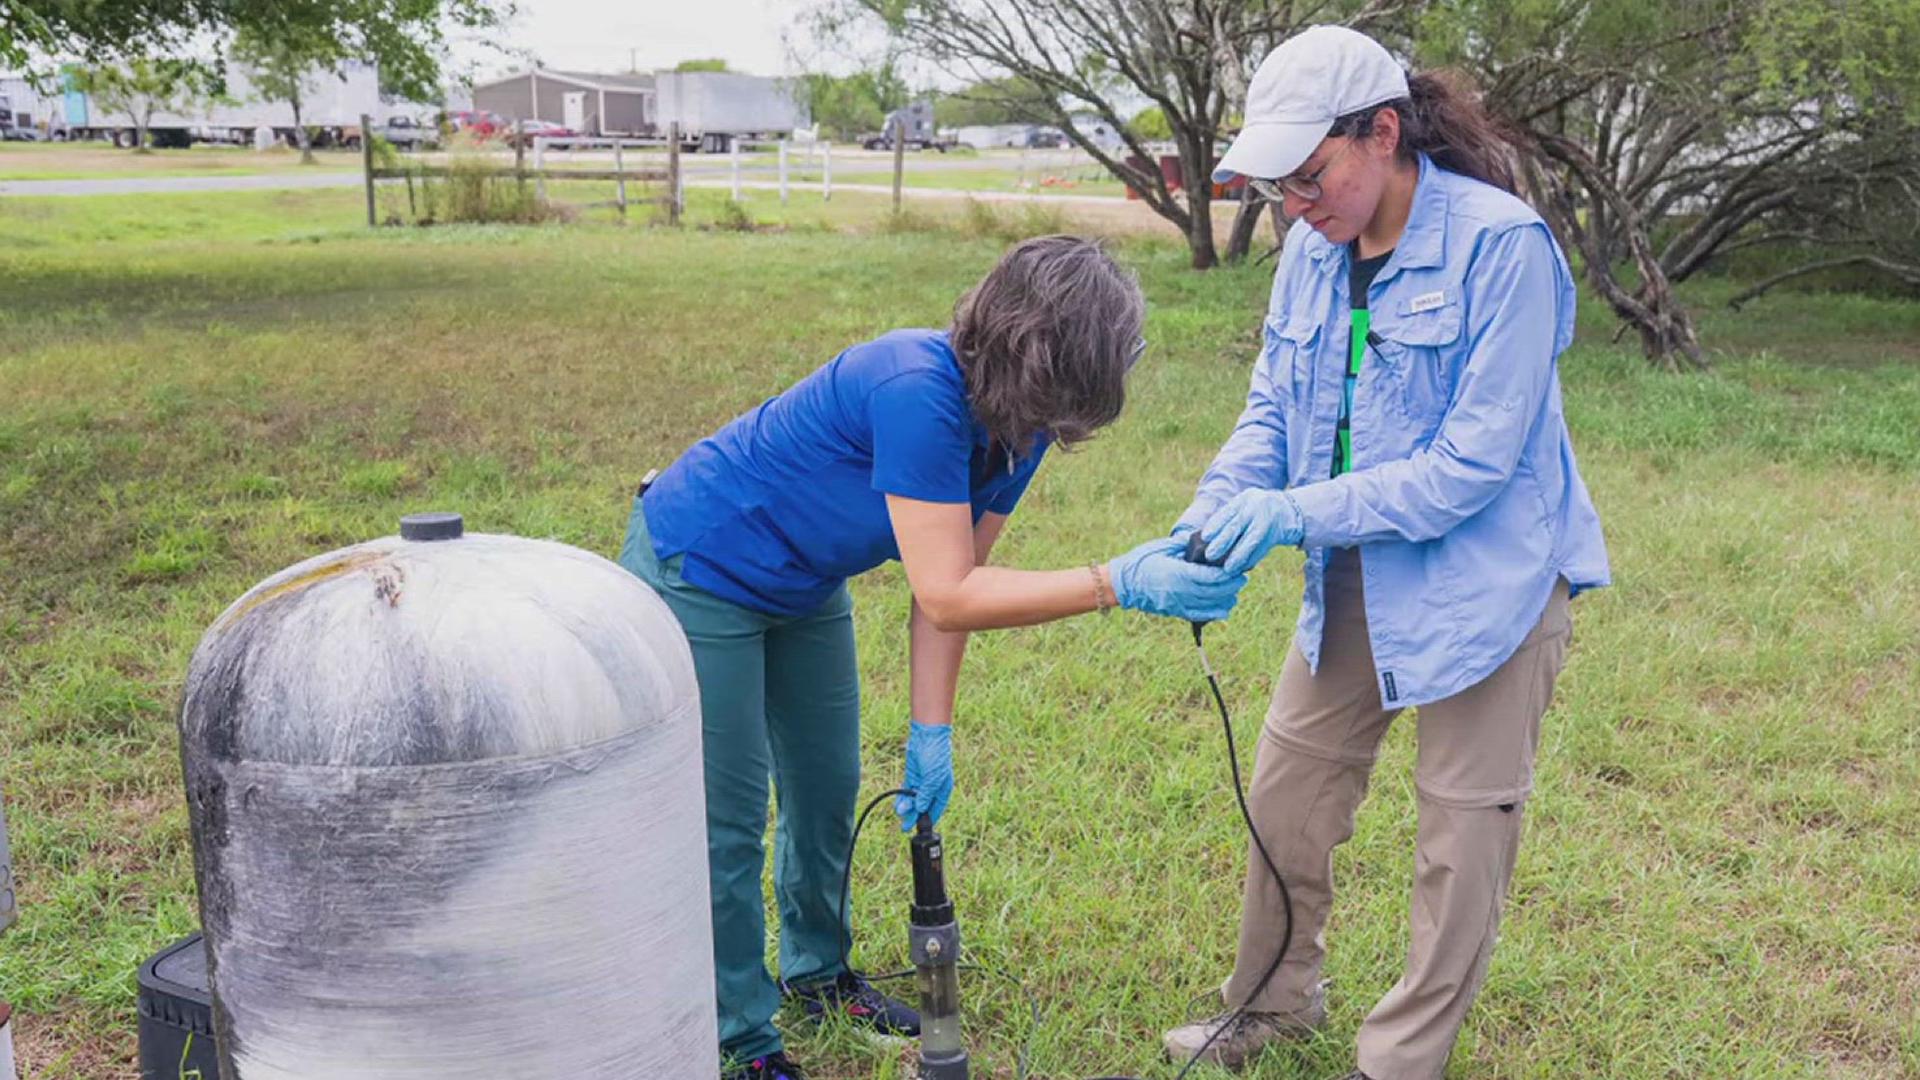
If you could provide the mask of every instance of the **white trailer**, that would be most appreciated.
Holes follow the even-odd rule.
[[[800,104],[793,81],[726,72],[655,72],[656,124],[663,133],[670,124],[678,123],[683,142],[711,152],[724,152],[735,138],[765,138],[785,135],[808,124],[807,110]]]
[[[61,104],[59,98],[44,94],[40,85],[24,75],[0,75],[0,139],[15,140],[39,140],[48,137],[49,128],[57,122]]]
[[[157,145],[185,146],[197,141],[248,144],[260,128],[270,129],[276,136],[293,141],[295,124],[291,106],[283,101],[262,102],[243,68],[229,67],[226,90],[219,100],[203,102],[181,112],[155,112],[148,127],[151,140]],[[377,70],[371,64],[349,61],[337,74],[316,71],[307,81],[300,119],[302,125],[319,131],[314,144],[324,146],[357,140],[362,113],[383,121],[406,111],[382,103]],[[123,110],[104,110],[90,94],[68,93],[63,118],[53,133],[55,138],[108,139],[122,146],[131,146],[136,133],[133,117]]]

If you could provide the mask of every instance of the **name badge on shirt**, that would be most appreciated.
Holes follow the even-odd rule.
[[[1409,314],[1416,314],[1440,308],[1445,305],[1445,296],[1443,291],[1433,291],[1413,297],[1409,302]]]

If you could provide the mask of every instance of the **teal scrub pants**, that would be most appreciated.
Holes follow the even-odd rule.
[[[798,985],[839,975],[845,926],[837,909],[855,817],[860,768],[858,673],[851,598],[844,584],[816,610],[796,617],[773,616],[724,601],[680,578],[681,557],[657,560],[637,498],[619,562],[649,585],[674,611],[690,643],[701,697],[709,859],[719,1032],[723,1057],[742,1062],[783,1048],[772,1019],[781,1000],[778,985],[766,968],[762,882],[769,779],[778,795],[774,850],[774,886],[781,928],[779,962],[782,979]]]

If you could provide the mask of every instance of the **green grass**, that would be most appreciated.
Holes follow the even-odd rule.
[[[201,176],[231,176],[290,171],[334,171],[360,168],[359,151],[332,150],[316,151],[317,165],[302,165],[297,151],[283,148],[258,153],[250,148],[219,146],[198,146],[188,149],[160,149],[141,155],[103,143],[47,143],[0,143],[0,180],[98,179],[132,177]]]
[[[136,963],[196,922],[172,712],[193,643],[224,605],[259,578],[310,554],[392,532],[403,511],[454,507],[476,528],[554,538],[613,554],[637,476],[851,343],[897,325],[938,325],[1020,220],[962,211],[877,228],[880,201],[747,202],[764,232],[721,231],[719,193],[694,192],[689,229],[559,226],[363,230],[355,191],[0,202],[0,603],[0,748],[21,885],[22,921],[0,949],[0,992],[17,1007],[27,1076],[128,1076]],[[1617,586],[1576,602],[1577,642],[1551,714],[1504,940],[1450,1070],[1451,1077],[1907,1077],[1920,1075],[1920,645],[1920,365],[1914,364],[1916,305],[1786,293],[1703,325],[1719,369],[1697,379],[1651,375],[1593,308],[1564,367],[1570,423],[1611,544]],[[976,637],[963,682],[948,867],[974,957],[1022,974],[1046,1010],[1032,1044],[1040,1075],[1173,1074],[1153,1061],[1159,1031],[1194,1014],[1230,958],[1245,854],[1214,717],[1182,626],[1123,614]],[[996,556],[1007,565],[1058,568],[1107,557],[1168,526],[1238,410],[1268,280],[1259,268],[1191,274],[1177,245],[1127,238],[1117,245],[1149,291],[1151,353],[1134,377],[1127,416],[1093,446],[1047,465]],[[1264,1080],[1333,1076],[1349,1066],[1354,1027],[1400,969],[1412,859],[1411,724],[1391,735],[1353,841],[1338,856],[1341,891],[1329,933],[1333,1019],[1323,1039],[1259,1063]],[[1257,575],[1238,614],[1208,637],[1244,747],[1250,747],[1298,605],[1297,556],[1276,555]],[[870,790],[897,782],[906,709],[906,583],[893,565],[857,581]],[[901,842],[876,828],[856,862],[857,962],[879,969],[900,963],[908,872]],[[1009,987],[969,978],[963,992],[984,1075],[1008,1077],[1027,1013]],[[836,1030],[796,1032],[794,1051],[825,1076],[902,1077],[897,1057]]]

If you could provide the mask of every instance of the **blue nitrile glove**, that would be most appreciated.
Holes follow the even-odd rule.
[[[903,832],[912,831],[920,816],[925,815],[936,825],[946,809],[953,787],[951,743],[951,726],[946,724],[926,724],[912,720],[906,750],[905,774],[901,788],[915,792],[913,797],[901,796],[896,798],[894,810],[900,818]]]
[[[1219,564],[1224,571],[1238,574],[1247,572],[1275,546],[1298,546],[1303,540],[1305,524],[1302,513],[1290,493],[1284,490],[1245,489],[1215,510],[1202,528],[1208,559]]]
[[[1227,573],[1218,568],[1189,562],[1184,559],[1185,535],[1153,539],[1112,560],[1108,567],[1116,601],[1122,608],[1202,622],[1224,620],[1236,604],[1238,593],[1246,582],[1245,574]]]

